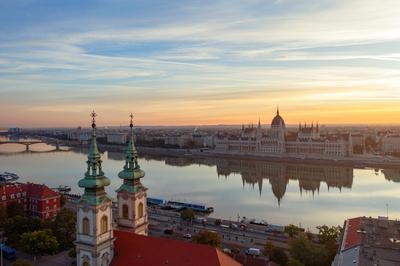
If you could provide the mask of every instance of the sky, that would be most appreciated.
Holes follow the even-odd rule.
[[[90,111],[97,110],[99,126],[128,124],[131,111],[135,114],[135,123],[142,125],[188,125],[256,123],[260,117],[262,124],[269,124],[278,105],[287,123],[319,121],[320,124],[364,124],[399,124],[400,117],[400,0],[334,0],[206,1],[152,1],[118,0],[114,1],[72,0],[68,1],[2,0],[0,4],[0,127],[90,126]]]

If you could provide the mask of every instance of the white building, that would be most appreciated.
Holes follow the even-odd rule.
[[[127,142],[127,134],[125,133],[109,133],[105,136],[107,136],[107,143],[112,144],[126,144]]]
[[[396,134],[389,134],[382,137],[381,142],[381,149],[383,153],[388,153],[386,154],[395,153],[400,153],[400,135]]]
[[[341,134],[321,136],[318,124],[314,126],[300,125],[296,133],[288,133],[283,119],[277,109],[277,114],[273,119],[269,131],[265,135],[259,120],[258,127],[250,126],[248,128],[242,127],[241,135],[237,138],[227,137],[218,137],[215,142],[215,150],[224,153],[268,154],[275,155],[284,154],[296,156],[338,157],[343,157],[352,156],[353,150],[352,140],[350,134]]]

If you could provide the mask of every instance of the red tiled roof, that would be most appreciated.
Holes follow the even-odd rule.
[[[228,266],[233,266],[242,265],[217,249],[208,246],[180,241],[167,239],[148,236],[137,235],[129,232],[114,230],[114,236],[116,237],[115,246],[115,254],[112,262],[112,266],[118,266],[141,265],[145,266],[162,265],[171,265],[198,266],[202,265],[213,266],[221,265]]]
[[[48,198],[58,196],[58,193],[52,190],[45,185],[36,184],[32,183],[27,183],[26,185],[25,183],[27,193],[31,196],[29,197],[40,198]]]
[[[344,240],[345,242],[344,249],[347,249],[361,244],[361,234],[357,232],[360,228],[362,220],[362,217],[358,217],[356,218],[348,219],[346,224],[347,230],[346,239]]]

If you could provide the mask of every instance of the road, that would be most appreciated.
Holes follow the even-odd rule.
[[[263,250],[263,247],[267,241],[270,241],[274,246],[286,249],[288,248],[288,238],[284,233],[278,232],[266,232],[266,226],[246,224],[246,229],[228,227],[231,221],[223,220],[220,226],[215,225],[213,218],[206,218],[207,222],[195,222],[189,223],[181,220],[179,213],[172,211],[161,210],[160,208],[152,207],[148,207],[149,219],[149,233],[152,235],[161,236],[165,236],[164,229],[169,228],[173,229],[174,233],[174,238],[183,239],[185,234],[195,234],[202,230],[207,230],[217,232],[222,240],[223,247],[238,247],[243,251],[250,247],[255,247]]]

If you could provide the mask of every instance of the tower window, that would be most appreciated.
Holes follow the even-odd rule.
[[[104,215],[101,219],[101,234],[103,234],[107,232],[108,230],[108,219],[106,215]]]
[[[89,235],[90,229],[89,219],[86,217],[85,217],[82,222],[82,229],[83,227],[82,232],[84,234]]]
[[[122,209],[122,213],[123,213],[122,215],[124,219],[129,219],[129,209],[127,205],[128,204],[123,204]]]
[[[142,218],[143,216],[143,204],[141,201],[138,206],[138,218]]]

